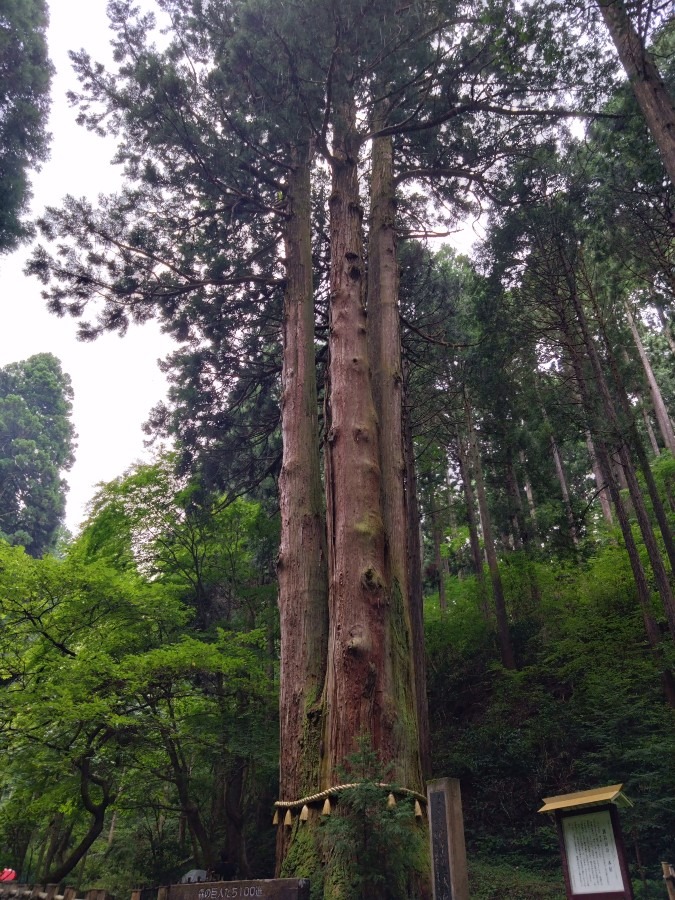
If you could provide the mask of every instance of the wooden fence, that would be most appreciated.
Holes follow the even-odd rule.
[[[95,889],[82,892],[82,896],[78,899],[76,889],[72,887],[66,887],[62,894],[58,892],[60,886],[56,884],[38,885],[30,885],[13,882],[0,883],[0,900],[111,900],[108,891]]]
[[[665,882],[669,900],[675,900],[675,867],[667,862],[662,862],[663,877]]]

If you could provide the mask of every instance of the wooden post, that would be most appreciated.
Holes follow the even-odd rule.
[[[428,782],[427,787],[432,865],[432,883],[434,900],[469,900],[469,889],[460,787],[459,780],[446,778]]]
[[[675,900],[675,870],[672,865],[666,862],[662,862],[663,877],[665,882],[668,894],[668,900]]]

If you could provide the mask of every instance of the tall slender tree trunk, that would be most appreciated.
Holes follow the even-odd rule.
[[[527,469],[525,452],[520,449],[519,456],[520,462],[523,470],[525,494],[527,499],[532,535],[536,540],[539,540],[539,532],[537,518],[537,511],[532,484]],[[531,543],[530,530],[528,529],[526,533],[527,537],[526,543]],[[518,498],[521,494],[518,490]]]
[[[661,676],[665,697],[670,707],[675,709],[675,679],[665,660],[660,631],[652,613],[651,593],[633,534],[628,514],[612,471],[611,459],[603,439],[599,439],[592,452],[599,470],[599,477],[607,487],[614,505],[631,567],[648,642]],[[575,357],[572,361],[579,392],[590,419],[594,418],[588,389],[579,358]]]
[[[530,534],[526,522],[518,480],[511,452],[507,450],[507,458],[505,468],[507,493],[510,499],[510,517],[515,549],[519,549],[529,544]]]
[[[627,434],[643,475],[656,519],[661,533],[672,572],[675,572],[675,543],[660,495],[651,468],[650,463],[635,421],[634,411],[627,394],[624,382],[621,376],[615,354],[605,328],[591,281],[584,272],[584,278],[591,303],[604,341],[606,356],[608,360]],[[629,446],[620,427],[621,423],[616,415],[614,419],[609,415],[616,434],[624,469],[628,466],[634,474],[629,452]],[[630,472],[626,471],[626,477],[629,484],[629,491],[633,497],[634,487],[631,487]],[[634,506],[639,522],[643,515],[642,510],[637,508],[634,500]],[[644,539],[651,559],[652,555],[647,539]],[[602,398],[606,405],[609,395],[605,388],[607,398]],[[639,496],[642,500],[642,492],[638,489]],[[675,600],[673,600],[673,609],[675,615]],[[648,521],[646,511],[643,518]],[[669,605],[664,597],[664,605]],[[672,588],[669,583],[669,589],[672,595]],[[660,576],[655,573],[658,582]],[[593,350],[597,356],[594,343]],[[661,561],[660,552],[657,559]]]
[[[429,507],[431,522],[432,536],[434,556],[434,564],[437,573],[439,592],[439,605],[441,612],[447,612],[447,603],[444,573],[442,563],[441,551],[442,529],[440,523],[438,510],[435,493],[434,486],[430,484]]]
[[[549,434],[549,439],[554,462],[570,532],[570,536],[574,546],[578,547],[579,542],[574,515],[571,503],[568,486],[562,459],[545,406],[541,406],[543,419],[546,424]]]
[[[469,452],[476,485],[476,491],[483,530],[484,543],[493,590],[493,598],[502,663],[507,670],[516,668],[511,640],[502,581],[494,542],[491,519],[488,506],[484,483],[481,459],[470,406],[466,400],[465,405],[465,415],[469,438]]]
[[[672,332],[672,326],[670,321],[666,316],[663,310],[659,307],[657,307],[658,314],[665,338],[672,353],[675,354],[675,339]]]
[[[664,564],[654,535],[634,469],[611,396],[597,349],[589,330],[585,314],[568,261],[561,252],[561,260],[564,264],[570,290],[570,299],[586,352],[589,359],[607,423],[617,444],[619,455],[626,479],[633,507],[647,551],[659,594],[662,600],[671,635],[675,638],[675,600]]]
[[[398,782],[413,787],[421,783],[414,683],[401,677],[400,661],[404,644],[409,662],[412,655],[410,630],[393,634],[392,622],[403,625],[406,613],[400,590],[391,590],[381,498],[381,478],[378,421],[372,394],[368,353],[362,211],[358,186],[358,147],[355,104],[343,69],[344,60],[337,59],[335,69],[330,233],[331,247],[329,357],[326,411],[326,479],[329,576],[329,635],[326,692],[327,714],[322,772],[325,787],[335,782],[346,758],[354,752],[359,735],[368,734],[373,746]]]
[[[287,189],[287,217],[284,234],[286,289],[284,302],[281,419],[283,446],[282,468],[279,479],[281,538],[277,569],[278,574],[281,648],[280,661],[280,799],[290,802],[320,789],[320,749],[323,725],[323,699],[328,633],[328,597],[327,552],[319,451],[319,434],[314,339],[314,310],[312,285],[310,151],[307,146],[294,150],[294,167],[289,174]],[[277,833],[277,872],[281,867],[292,833],[281,827]]]
[[[649,359],[639,333],[628,302],[625,302],[625,309],[632,336],[638,352],[647,380],[653,407],[658,425],[666,448],[675,456],[675,436],[668,411]]]
[[[424,638],[422,567],[422,549],[421,528],[414,446],[408,406],[404,402],[404,441],[406,472],[406,507],[407,529],[408,579],[408,593],[412,625],[413,652],[416,665],[419,669],[415,684],[420,754],[423,777],[428,778],[431,774],[431,748],[428,703],[426,688],[426,658]]]
[[[597,490],[603,516],[609,525],[613,525],[613,517],[608,492],[606,479],[601,470],[591,432],[587,429],[585,434],[587,448],[593,471]]]
[[[659,149],[666,171],[675,186],[675,105],[644,42],[635,29],[625,6],[624,0],[596,0],[649,129]]]
[[[389,641],[386,653],[391,671],[387,676],[392,701],[403,710],[414,711],[426,686],[423,624],[414,613],[409,594],[408,559],[408,523],[407,518],[403,378],[398,289],[398,269],[395,220],[396,210],[393,145],[392,137],[379,137],[372,141],[367,287],[368,349],[373,397],[377,417],[381,486],[381,502],[385,536],[385,571],[390,601],[386,634]],[[415,719],[419,719],[419,712],[408,726],[401,751],[409,758],[405,766],[414,782],[421,789],[420,739]],[[376,110],[375,125],[384,125],[385,109],[381,106]],[[421,634],[414,634],[421,627]]]
[[[471,479],[471,474],[464,444],[464,438],[459,431],[456,438],[457,456],[465,498],[470,547],[474,570],[478,584],[480,608],[486,621],[490,621],[491,618],[483,567],[483,556],[481,551],[476,514],[476,502]]]
[[[660,456],[661,452],[652,424],[648,410],[641,401],[641,414],[650,444],[655,457]]]

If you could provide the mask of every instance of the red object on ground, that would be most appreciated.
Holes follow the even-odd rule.
[[[4,868],[0,875],[0,882],[6,882],[13,881],[16,877],[16,873],[13,869],[9,868]]]

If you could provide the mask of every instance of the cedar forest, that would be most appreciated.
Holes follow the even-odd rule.
[[[675,16],[664,0],[176,0],[109,0],[114,63],[108,70],[82,50],[71,55],[81,87],[73,97],[82,127],[115,137],[124,187],[94,203],[72,196],[28,222],[29,169],[46,155],[49,82],[45,0],[8,0],[0,25],[0,252],[34,239],[28,273],[40,279],[51,312],[75,317],[83,341],[155,318],[177,347],[163,363],[171,385],[167,401],[151,411],[145,428],[158,447],[155,459],[98,488],[78,536],[63,532],[64,472],[74,461],[70,382],[56,357],[45,353],[0,369],[0,864],[15,867],[22,882],[98,886],[124,899],[134,887],[170,884],[192,867],[246,877],[309,877],[314,898],[426,898],[429,885],[426,825],[411,803],[429,778],[452,776],[461,782],[472,899],[560,900],[564,895],[555,828],[536,812],[544,796],[621,782],[635,805],[621,814],[636,897],[664,897],[659,860],[675,861],[675,369]],[[480,235],[469,258],[450,248],[453,233],[472,224]],[[334,797],[330,816],[321,806],[331,787],[358,784]]]

